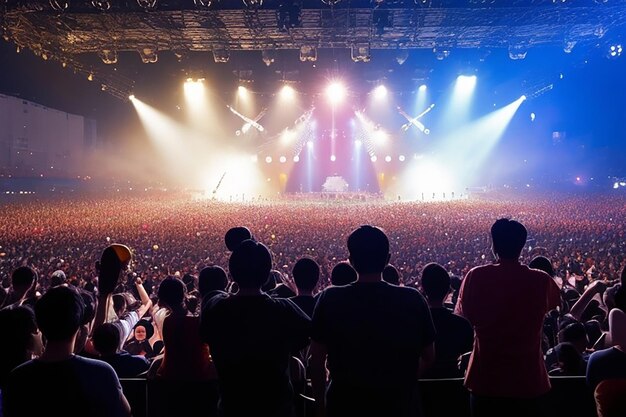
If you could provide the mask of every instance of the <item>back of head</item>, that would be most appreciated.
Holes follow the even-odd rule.
[[[193,275],[189,274],[184,274],[182,278],[183,283],[186,285],[187,293],[189,293],[195,290],[196,288],[196,279]]]
[[[17,268],[12,272],[11,279],[11,284],[14,289],[20,291],[25,291],[29,289],[37,279],[37,273],[31,268],[27,266],[22,266]]]
[[[319,281],[320,269],[319,265],[314,259],[305,257],[298,260],[294,266],[292,272],[296,286],[299,291],[313,291]]]
[[[380,228],[368,225],[363,225],[352,232],[349,237],[347,243],[350,262],[359,275],[377,273],[382,273],[389,260],[390,255],[389,250],[389,241],[385,233]]]
[[[37,327],[34,313],[30,307],[24,306],[15,306],[7,308],[0,309],[0,329],[2,329],[2,343],[0,343],[0,389],[3,388],[6,382],[6,378],[12,369],[30,359],[32,355],[33,336],[37,331]]]
[[[252,239],[252,235],[250,231],[247,227],[241,226],[237,226],[239,227],[234,227],[228,230],[225,235],[225,243],[228,250],[232,252],[238,246],[244,241],[247,240]]]
[[[556,276],[552,263],[549,259],[543,256],[535,256],[528,265],[531,268],[540,270],[545,272],[552,277]]]
[[[179,279],[175,277],[169,276],[162,281],[158,289],[158,294],[159,304],[167,308],[172,309],[182,307],[184,306],[185,292],[186,287],[183,282]]]
[[[65,284],[67,278],[65,272],[62,270],[57,270],[52,273],[52,274],[50,278],[50,286],[53,287]]]
[[[577,321],[569,324],[559,331],[558,338],[560,342],[567,342],[572,344],[578,348],[583,349],[587,346],[588,342],[587,334],[586,329],[583,323]]]
[[[349,263],[344,261],[339,263],[335,265],[331,273],[331,284],[335,286],[347,285],[351,283],[356,281],[358,277],[355,270]]]
[[[104,323],[96,328],[93,333],[92,340],[95,349],[102,355],[108,355],[116,353],[120,343],[120,333],[117,327],[111,323]]]
[[[59,286],[50,289],[35,303],[35,314],[38,326],[44,336],[50,341],[64,341],[70,339],[77,331],[83,320],[84,310],[84,305],[83,300],[79,293],[73,288],[64,286]]]
[[[395,266],[389,264],[385,266],[385,267],[382,274],[382,277],[385,282],[395,285],[399,285],[400,283],[400,276],[398,271]]]
[[[225,291],[228,285],[228,281],[226,273],[220,266],[215,265],[209,266],[202,269],[198,277],[198,289],[201,295],[204,296],[208,293],[214,291]]]
[[[234,281],[239,285],[240,289],[260,289],[267,280],[272,266],[272,261],[270,253],[267,247],[261,243],[249,239],[242,242],[233,252],[229,260],[229,271]]]
[[[440,265],[436,263],[429,263],[422,269],[421,286],[427,298],[432,301],[443,301],[450,290],[450,276],[446,270]]]
[[[503,218],[496,221],[491,228],[491,235],[494,253],[501,259],[514,260],[518,259],[526,242],[527,236],[527,229],[520,223],[513,220]]]

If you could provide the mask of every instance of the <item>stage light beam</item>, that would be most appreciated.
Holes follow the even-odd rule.
[[[345,99],[346,93],[346,89],[341,83],[337,82],[332,82],[326,89],[326,95],[330,103],[334,105],[341,103]]]

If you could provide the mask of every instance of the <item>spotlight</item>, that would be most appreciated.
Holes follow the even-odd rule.
[[[332,104],[337,104],[344,100],[346,94],[345,87],[341,84],[337,82],[332,82],[326,89],[326,93],[327,97]]]
[[[261,7],[263,4],[263,0],[243,0],[243,4],[248,8],[251,9],[255,9]]]
[[[403,65],[405,63],[409,56],[408,51],[405,49],[404,49],[400,51],[396,57],[396,61],[399,65]]]
[[[293,157],[293,161],[296,163],[299,162],[300,158],[299,159],[299,155],[297,155]]]
[[[377,157],[376,155],[372,155],[370,159],[372,161],[370,162],[375,162],[377,161]]]
[[[303,62],[309,61],[310,62],[315,62],[317,59],[317,50],[315,46],[308,46],[304,45],[300,47],[300,61]]]
[[[136,95],[132,94],[128,96],[128,99],[131,101],[135,100],[135,96]]]
[[[246,87],[240,85],[239,87],[238,85],[238,96],[243,99],[247,98],[248,96],[248,91]]]
[[[117,53],[115,50],[111,50],[105,49],[100,52],[99,55],[104,64],[116,64],[118,61]]]
[[[387,89],[384,85],[380,85],[376,87],[373,92],[374,96],[376,99],[381,100],[387,97],[388,90]]]
[[[385,161],[389,163],[389,161],[390,163],[392,159],[391,156],[387,155],[385,158]]]
[[[146,11],[152,11],[156,9],[157,7],[157,0],[137,0],[137,4]]]
[[[563,49],[564,53],[568,53],[566,54],[572,53],[573,49],[577,43],[577,41],[569,40],[564,42]]]
[[[358,139],[354,141],[354,143],[357,148],[361,147],[362,145],[362,141]]]
[[[93,81],[94,77],[93,73],[89,73],[87,77],[88,81]]]
[[[522,101],[523,101],[527,100],[527,96],[525,95],[521,95],[519,99]]]
[[[335,155],[331,155],[330,157],[330,161],[334,162],[336,161],[336,157]]]
[[[107,0],[101,1],[103,0],[92,0],[91,5],[95,8],[99,10],[104,12],[109,10],[111,7],[111,2]]]
[[[286,159],[287,160],[285,156],[280,156],[279,160],[281,164],[282,163],[286,163]]]
[[[437,47],[433,48],[433,53],[434,53],[437,60],[443,60],[449,57],[450,53],[450,50],[446,49],[436,48]]]
[[[194,5],[199,8],[207,8],[211,6],[212,4],[212,0],[194,0]]]
[[[371,58],[370,49],[369,44],[360,44],[362,45],[351,46],[351,57],[354,62],[369,62]]]
[[[226,49],[215,49],[212,51],[214,60],[215,63],[226,63],[229,61],[230,55],[228,50]]]
[[[404,155],[400,155],[399,157],[399,161],[402,162],[404,162],[406,158],[405,157]]]
[[[418,91],[423,92],[427,90],[427,86],[426,84],[422,84],[418,89]]]
[[[262,53],[262,60],[265,64],[266,66],[270,66],[271,64],[275,62],[275,55],[276,55],[274,50],[263,50]]]
[[[265,159],[266,163],[268,163],[268,164],[272,162],[272,160],[271,156],[267,156]]]
[[[288,85],[284,85],[281,89],[280,92],[280,96],[282,99],[292,101],[295,97],[295,91],[292,87]]]
[[[518,44],[516,45],[510,45],[508,49],[509,58],[512,60],[520,60],[525,59],[526,56],[528,51],[526,46],[522,44]]]
[[[64,0],[66,1],[60,0],[50,0],[49,2],[51,7],[56,11],[62,12],[68,9],[70,4],[69,0]]]
[[[614,44],[609,46],[607,56],[608,58],[613,59],[617,58],[622,55],[623,49],[623,48],[621,44]]]
[[[307,145],[308,149],[312,149],[314,145],[313,142],[314,141],[309,140],[308,142],[307,140]]]
[[[155,48],[147,47],[145,47],[141,49],[140,48],[139,52],[141,59],[144,64],[155,63],[158,61],[158,57],[157,52]]]

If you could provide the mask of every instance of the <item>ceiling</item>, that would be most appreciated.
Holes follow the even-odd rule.
[[[315,61],[318,48],[349,48],[353,61],[370,61],[370,51],[380,49],[432,49],[435,53],[444,54],[451,49],[508,48],[510,54],[523,57],[528,49],[537,46],[560,46],[564,49],[594,44],[626,25],[626,0],[547,1],[543,0],[411,0],[370,2],[340,0],[332,6],[327,4],[333,0],[299,2],[293,0],[247,0],[247,5],[239,0],[215,0],[207,7],[208,0],[180,0],[176,1],[140,0],[82,1],[74,0],[26,1],[0,0],[3,9],[0,20],[3,37],[21,48],[26,48],[45,59],[57,60],[79,72],[93,75],[95,70],[83,58],[87,55],[98,55],[104,63],[116,64],[119,52],[136,51],[145,63],[157,62],[159,52],[170,51],[182,60],[187,53],[202,51],[211,52],[216,62],[227,62],[231,51],[268,51],[266,59],[271,60],[272,50],[299,50],[301,61]],[[115,71],[99,70],[95,75],[115,94],[125,98],[132,89],[133,80]]]

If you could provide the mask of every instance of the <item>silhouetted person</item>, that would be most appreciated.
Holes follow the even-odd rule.
[[[387,265],[383,271],[382,277],[384,281],[389,283],[393,285],[400,285],[400,276],[399,272],[396,267],[390,264],[388,265]]]
[[[62,285],[49,290],[37,302],[35,306],[36,321],[46,341],[45,350],[39,358],[26,362],[12,371],[3,394],[5,417],[56,415],[63,416],[130,416],[130,407],[124,395],[118,378],[113,368],[105,362],[73,355],[74,344],[82,318],[84,307],[82,297],[73,289]]]
[[[104,323],[94,330],[92,338],[94,347],[100,355],[100,359],[111,365],[120,378],[133,378],[148,370],[149,363],[145,356],[132,354],[124,350],[119,350],[120,340],[120,336],[118,328],[113,323]]]
[[[340,286],[347,285],[357,280],[357,274],[353,267],[347,262],[340,262],[332,268],[330,281],[333,286]]]
[[[232,252],[236,247],[244,241],[249,239],[253,239],[251,231],[247,227],[243,226],[237,226],[229,229],[226,233],[224,238],[227,249]]]
[[[212,265],[202,269],[198,277],[198,289],[203,300],[208,297],[209,298],[214,295],[221,293],[226,293],[228,285],[228,280],[226,272],[220,266]]]
[[[298,291],[298,295],[290,298],[296,305],[310,317],[312,316],[316,301],[313,295],[313,292],[319,281],[320,267],[314,259],[308,258],[301,258],[295,264],[292,271],[293,277]]]
[[[382,280],[382,273],[390,258],[389,240],[381,229],[371,226],[362,226],[352,232],[348,239],[349,261],[358,274],[358,281],[344,286],[330,287],[321,293],[314,311],[311,350],[312,356],[310,364],[316,405],[321,414],[325,409],[330,417],[357,416],[417,416],[421,414],[417,385],[420,360],[425,367],[434,359],[434,328],[428,306],[420,293],[412,288],[392,285]],[[329,372],[330,383],[326,392],[326,366]]]
[[[542,396],[550,390],[550,383],[542,355],[542,332],[545,313],[560,305],[560,291],[554,280],[546,273],[520,264],[519,257],[526,242],[527,230],[520,222],[500,218],[491,227],[492,250],[498,261],[492,264],[476,267],[469,271],[463,280],[456,311],[469,320],[475,331],[475,342],[464,384],[471,391],[471,405],[475,417],[495,415],[528,416],[542,415]]]
[[[423,378],[454,378],[464,376],[458,367],[459,356],[472,350],[474,338],[474,332],[472,326],[466,319],[455,314],[443,305],[451,290],[449,273],[440,265],[435,263],[430,263],[422,269],[421,285],[429,306],[436,332],[435,343],[435,360],[432,366],[424,371]]]
[[[223,416],[267,416],[277,417],[293,415],[293,390],[290,380],[288,365],[292,354],[305,347],[309,342],[310,319],[290,300],[274,298],[260,291],[271,270],[272,260],[269,251],[263,244],[247,239],[233,251],[229,261],[229,270],[233,279],[239,286],[238,294],[220,295],[212,297],[202,310],[201,332],[203,340],[208,343],[217,369],[220,388],[220,401],[219,406]]]
[[[25,304],[33,306],[36,300],[33,293],[33,292],[37,283],[38,276],[35,270],[27,266],[21,266],[14,270],[11,275],[11,286],[4,301],[3,306],[15,306]]]

